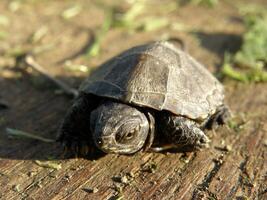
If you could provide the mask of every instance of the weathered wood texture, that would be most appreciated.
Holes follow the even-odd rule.
[[[230,81],[225,81],[227,102],[235,115],[240,116],[244,115],[246,122],[241,130],[237,132],[226,127],[221,127],[217,131],[207,133],[212,139],[211,147],[202,151],[184,154],[180,153],[141,153],[131,156],[107,155],[96,160],[78,158],[68,159],[61,159],[62,150],[58,145],[38,142],[26,139],[9,139],[5,133],[5,127],[15,128],[38,134],[46,137],[55,138],[59,124],[71,102],[68,98],[61,95],[56,95],[51,87],[43,87],[42,78],[30,71],[24,73],[14,68],[14,59],[0,57],[0,97],[9,103],[10,108],[6,110],[0,110],[0,199],[115,199],[123,195],[123,199],[255,199],[267,199],[267,84],[241,84]],[[87,32],[79,27],[87,27],[94,28],[101,23],[102,11],[87,1],[78,1],[84,5],[82,13],[68,23],[63,21],[58,16],[63,9],[71,5],[68,1],[49,1],[45,3],[23,4],[20,12],[12,13],[7,9],[8,1],[0,2],[0,12],[8,16],[14,25],[10,29],[14,33],[4,41],[0,41],[0,52],[8,51],[13,46],[21,45],[26,46],[25,41],[32,33],[42,25],[47,26],[50,31],[43,39],[44,44],[56,43],[56,47],[44,53],[37,56],[39,62],[47,67],[50,72],[70,84],[77,85],[83,78],[84,74],[65,71],[62,67],[62,58],[71,57],[74,63],[84,63],[90,66],[95,66],[124,49],[153,39],[167,31],[184,39],[188,46],[190,53],[211,70],[215,72],[215,66],[222,61],[222,57],[225,50],[235,44],[239,34],[243,29],[242,25],[237,19],[237,9],[231,3],[221,3],[218,8],[210,9],[188,6],[181,8],[169,17],[201,31],[197,34],[202,45],[197,45],[198,41],[195,36],[187,33],[168,30],[160,31],[153,33],[139,33],[131,35],[118,31],[111,32],[103,42],[103,52],[100,56],[89,61],[80,55],[72,56],[85,46],[87,39]],[[36,164],[35,160],[47,161],[51,159],[61,164],[62,168],[58,170],[42,167]],[[93,15],[96,20],[87,22]],[[26,22],[32,26],[26,28]]]

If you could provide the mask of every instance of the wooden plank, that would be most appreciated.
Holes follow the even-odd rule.
[[[228,81],[224,82],[226,90],[226,100],[235,115],[244,115],[247,120],[243,130],[236,132],[225,127],[219,128],[216,133],[208,132],[212,140],[211,147],[200,152],[159,154],[155,153],[138,153],[132,156],[107,155],[96,160],[81,158],[62,158],[62,148],[55,144],[49,144],[23,139],[9,139],[4,131],[6,127],[16,128],[50,138],[55,138],[60,123],[71,103],[70,99],[60,95],[55,95],[55,89],[50,84],[33,82],[42,79],[37,74],[14,68],[14,60],[5,61],[0,57],[0,97],[10,104],[9,110],[0,110],[0,199],[115,199],[121,196],[125,199],[186,199],[267,199],[267,148],[266,144],[267,136],[267,91],[267,84],[254,84],[246,85]],[[10,28],[14,34],[6,41],[8,45],[23,45],[27,38],[46,21],[50,31],[43,43],[49,44],[55,42],[61,44],[56,48],[37,56],[38,61],[46,66],[48,70],[59,78],[69,83],[78,83],[82,81],[84,74],[72,73],[62,70],[62,60],[70,55],[74,55],[84,44],[87,34],[75,26],[61,21],[56,14],[68,7],[67,1],[60,3],[56,1],[47,2],[45,6],[41,3],[21,5],[28,11],[21,10],[23,15],[20,19],[8,10],[8,0],[0,5],[0,10],[12,20],[16,20]],[[188,51],[207,66],[210,70],[215,71],[215,65],[222,60],[226,45],[233,41],[229,39],[243,31],[243,25],[227,19],[238,17],[236,8],[230,3],[220,2],[220,8],[208,9],[201,7],[188,6],[180,9],[178,13],[173,13],[171,18],[201,30],[198,39],[187,33],[167,31],[183,38],[189,45]],[[117,30],[109,34],[102,45],[104,49],[100,56],[89,61],[78,54],[72,61],[85,64],[89,65],[97,65],[117,53],[134,45],[155,39],[152,33],[137,33],[131,36]],[[87,23],[91,13],[97,16],[99,24],[103,13],[94,7],[84,6],[86,12],[77,17],[77,21],[84,27],[96,28],[97,22]],[[61,165],[61,169],[57,170],[38,166],[35,160],[46,161],[51,159]],[[33,25],[24,30],[20,27],[26,22]],[[43,15],[43,9],[50,11],[52,15]],[[3,47],[8,48],[4,43],[0,43],[0,54]],[[1,63],[11,63],[10,66],[3,67]],[[202,46],[197,45],[200,39]],[[83,5],[84,1],[77,1]]]

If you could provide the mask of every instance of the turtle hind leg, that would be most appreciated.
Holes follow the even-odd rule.
[[[204,147],[207,147],[210,140],[209,139],[205,134],[198,126],[195,122],[191,120],[181,116],[175,116],[170,114],[168,115],[164,115],[162,119],[162,124],[164,124],[163,131],[165,136],[169,141],[170,143],[175,145],[178,148],[184,150],[182,149],[191,150],[200,149]]]
[[[212,129],[216,129],[219,125],[223,125],[226,124],[229,119],[231,115],[229,108],[226,106],[224,105],[220,107],[215,114],[211,116],[205,125],[204,128],[211,130]]]

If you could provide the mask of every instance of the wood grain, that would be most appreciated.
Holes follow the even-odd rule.
[[[132,156],[112,155],[107,155],[95,160],[87,158],[73,158],[62,157],[63,151],[59,145],[39,142],[21,138],[11,139],[6,134],[6,127],[15,128],[37,134],[49,138],[55,138],[60,123],[67,109],[71,104],[72,100],[62,95],[55,95],[56,88],[44,81],[36,85],[36,80],[44,80],[39,75],[28,70],[20,70],[11,62],[3,60],[6,65],[0,65],[0,98],[9,103],[10,109],[0,110],[0,199],[68,199],[72,200],[79,199],[152,199],[159,200],[180,199],[184,200],[193,199],[235,199],[239,200],[252,199],[267,200],[267,84],[243,84],[225,80],[226,100],[235,116],[246,119],[241,130],[235,131],[227,127],[221,127],[214,132],[210,131],[208,135],[212,140],[210,147],[199,152],[179,153],[138,153]],[[172,17],[177,20],[202,30],[199,40],[206,42],[200,46],[195,36],[186,33],[174,32],[189,44],[189,53],[206,65],[209,70],[216,71],[215,66],[222,61],[225,45],[231,44],[231,35],[239,34],[243,29],[241,24],[225,20],[234,16],[238,18],[236,9],[231,3],[221,3],[221,7],[212,9],[188,6],[182,8],[178,14],[174,13]],[[49,42],[59,41],[59,47],[37,56],[37,60],[58,78],[70,84],[76,85],[84,79],[84,74],[66,72],[58,61],[76,52],[83,47],[84,35],[77,35],[77,28],[61,21],[56,15],[46,16],[40,11],[38,21],[30,15],[44,8],[42,3],[36,3],[34,9],[29,4],[27,13],[23,13],[20,23],[27,21],[34,24],[24,31],[19,24],[15,24],[11,29],[17,33],[22,30],[23,36],[9,39],[8,43],[23,44],[24,39],[40,26],[42,21],[49,19],[48,26],[57,34],[45,36],[44,41]],[[149,33],[139,33],[129,36],[125,33],[114,30],[103,43],[103,55],[89,61],[81,56],[74,59],[75,62],[96,65],[119,52],[136,44],[140,44],[155,38]],[[57,170],[36,165],[36,160],[45,161],[52,161],[61,165],[61,169]],[[65,8],[67,4],[54,1],[50,1],[45,4],[45,9],[54,8],[58,10]],[[95,24],[88,24],[81,14],[81,24],[95,28]],[[7,1],[0,5],[0,10],[7,12]],[[86,8],[95,14],[101,16],[94,8]],[[12,20],[13,14],[6,13]],[[59,36],[63,32],[64,37]],[[196,19],[195,15],[200,16]]]

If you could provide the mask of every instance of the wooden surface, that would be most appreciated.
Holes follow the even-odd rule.
[[[223,82],[226,90],[226,101],[237,119],[242,121],[242,126],[238,131],[225,127],[221,127],[214,132],[207,132],[212,141],[210,148],[199,152],[185,153],[138,153],[132,156],[107,155],[95,160],[83,158],[62,158],[62,148],[56,144],[46,143],[20,138],[9,138],[6,133],[6,127],[16,128],[49,138],[55,138],[59,124],[72,100],[64,96],[55,94],[55,89],[38,75],[30,70],[21,70],[14,66],[14,58],[0,58],[0,99],[7,101],[10,107],[5,110],[0,109],[0,199],[160,199],[230,199],[267,199],[267,84],[242,84],[227,80]],[[38,61],[45,66],[54,75],[70,84],[76,86],[82,81],[85,74],[70,72],[66,72],[59,61],[74,54],[84,47],[87,39],[87,34],[79,30],[72,24],[67,24],[58,18],[58,12],[71,4],[51,1],[45,4],[24,5],[26,11],[16,14],[7,12],[8,1],[0,2],[0,10],[4,10],[4,14],[15,20],[20,15],[21,24],[24,20],[32,22],[32,26],[24,30],[22,26],[14,22],[13,31],[22,31],[21,35],[13,35],[5,41],[0,41],[0,52],[5,52],[8,44],[15,46],[20,44],[24,45],[25,39],[42,24],[49,27],[50,32],[44,39],[44,43],[57,42],[58,48],[37,56]],[[236,17],[237,10],[230,4],[224,3],[220,8],[208,10],[203,8],[187,6],[171,17],[201,30],[197,40],[194,35],[182,32],[173,33],[183,38],[188,44],[190,53],[207,66],[212,71],[216,71],[215,66],[222,62],[222,57],[226,46],[228,47],[242,30],[242,23],[229,19]],[[81,56],[74,57],[72,62],[96,66],[108,58],[125,49],[137,44],[154,39],[164,32],[150,33],[139,33],[132,35],[114,31],[103,42],[103,54],[89,61]],[[56,162],[61,169],[46,168],[37,164],[37,160],[41,162]],[[86,23],[87,12],[83,12],[80,16],[80,21],[71,21],[75,24],[82,23],[90,27],[96,27],[94,23],[90,24]],[[88,6],[91,14],[97,14],[93,7]],[[49,14],[48,9],[56,8]],[[195,14],[199,16],[196,20]],[[221,20],[222,24],[216,22]],[[46,12],[41,12],[43,8]]]

